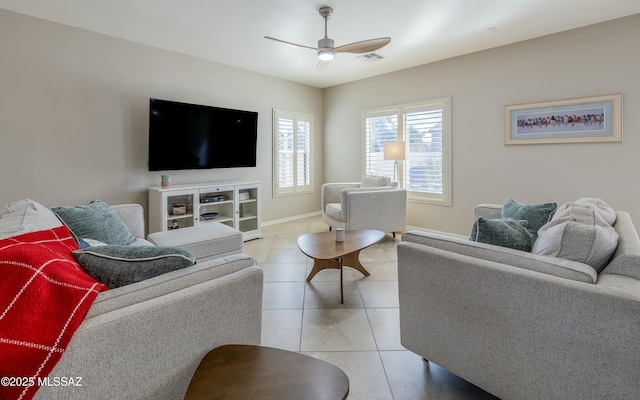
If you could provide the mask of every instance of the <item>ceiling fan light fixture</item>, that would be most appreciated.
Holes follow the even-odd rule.
[[[333,60],[336,54],[341,53],[370,53],[379,49],[385,46],[391,41],[391,37],[384,37],[359,41],[336,47],[333,39],[329,38],[327,32],[328,19],[333,15],[333,8],[326,6],[322,6],[319,10],[320,15],[324,20],[324,37],[319,40],[317,47],[308,46],[282,40],[267,36],[265,36],[266,39],[273,40],[285,44],[297,47],[309,49],[316,51],[319,61],[316,68],[319,72],[326,70],[329,61]]]
[[[329,61],[333,59],[334,57],[334,53],[333,51],[325,50],[321,50],[319,51],[318,52],[318,56],[319,60],[324,61]]]

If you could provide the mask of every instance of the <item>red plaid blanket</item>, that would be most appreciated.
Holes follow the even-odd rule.
[[[0,380],[0,399],[31,399],[38,389],[38,385],[53,369],[99,292],[108,288],[86,274],[71,254],[78,247],[66,226],[35,232],[0,240]]]

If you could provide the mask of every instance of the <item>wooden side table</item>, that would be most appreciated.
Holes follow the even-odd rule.
[[[225,345],[214,349],[205,355],[197,369],[186,392],[184,400],[211,400],[215,399],[240,400],[254,399],[269,400],[298,400],[302,399],[309,400],[343,400],[347,398],[349,390],[349,381],[347,375],[340,369],[326,362],[294,352],[267,347],[248,345]]]

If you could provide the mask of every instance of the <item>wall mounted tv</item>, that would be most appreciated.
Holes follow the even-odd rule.
[[[162,100],[151,98],[149,118],[149,171],[197,169],[256,167],[257,112],[230,109]]]

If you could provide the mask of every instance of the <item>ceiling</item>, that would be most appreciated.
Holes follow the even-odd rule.
[[[393,2],[386,0],[235,0],[0,0],[0,8],[140,43],[322,88],[465,54],[634,14],[640,13],[640,0],[397,0]],[[335,8],[328,26],[328,36],[335,40],[336,46],[367,39],[389,36],[392,43],[375,52],[384,59],[372,61],[354,54],[339,53],[325,72],[316,72],[317,56],[313,50],[290,46],[263,39],[268,36],[313,47],[324,35],[324,21],[317,11],[322,4]]]

